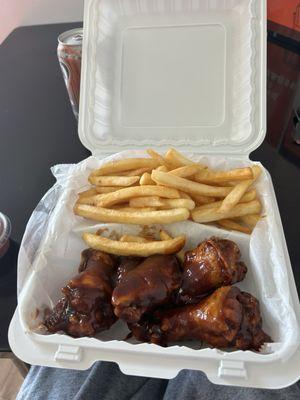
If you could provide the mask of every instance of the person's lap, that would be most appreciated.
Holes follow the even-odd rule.
[[[130,400],[186,400],[202,399],[207,400],[238,400],[242,399],[251,400],[293,400],[300,399],[300,385],[296,384],[288,388],[279,390],[266,390],[242,388],[214,385],[200,372],[188,370],[181,371],[178,376],[171,380],[144,378],[124,375],[115,363],[99,362],[86,371],[80,371],[32,366],[24,382],[16,400],[74,400]]]

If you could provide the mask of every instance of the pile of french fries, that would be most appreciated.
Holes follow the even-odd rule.
[[[87,190],[78,194],[78,199],[74,208],[75,214],[96,221],[110,223],[122,223],[147,225],[152,224],[166,224],[190,219],[196,222],[204,224],[215,224],[223,229],[234,230],[250,234],[261,217],[261,204],[257,197],[257,193],[254,185],[261,172],[259,166],[240,168],[227,171],[213,170],[204,165],[190,160],[171,147],[164,156],[151,149],[147,150],[149,158],[131,158],[110,162],[91,172],[88,180],[92,186]],[[86,235],[86,240],[92,242],[92,236]]]

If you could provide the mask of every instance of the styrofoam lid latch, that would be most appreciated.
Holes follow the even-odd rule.
[[[266,60],[266,25],[265,0],[240,0],[226,1],[222,0],[192,1],[179,0],[175,2],[164,0],[135,1],[121,0],[117,2],[106,0],[99,2],[87,0],[85,6],[79,135],[84,145],[94,153],[110,153],[129,148],[140,148],[145,146],[164,147],[175,145],[186,151],[246,155],[259,146],[264,138],[266,130],[266,90],[265,86]]]
[[[80,362],[82,357],[82,350],[79,346],[75,346],[65,345],[60,344],[58,347],[57,351],[55,352],[54,357],[55,361],[65,361],[76,362]]]

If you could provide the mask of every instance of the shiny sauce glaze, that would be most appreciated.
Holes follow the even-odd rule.
[[[199,301],[202,297],[210,293],[212,290],[222,286],[230,285],[244,279],[247,269],[244,263],[240,261],[241,254],[237,245],[232,241],[223,239],[211,238],[199,244],[194,250],[186,252],[183,267],[183,274],[179,300],[183,303],[191,303]]]
[[[143,258],[137,257],[121,257],[119,260],[119,264],[117,269],[116,278],[116,285],[120,284],[123,280],[127,273],[131,271],[137,267],[143,260]]]
[[[179,288],[181,280],[181,276],[180,267],[176,257],[172,255],[155,255],[147,258],[135,268],[126,274],[124,278],[113,291],[112,299],[112,303],[114,307],[115,314],[127,322],[135,322],[139,320],[143,313],[151,311],[158,306],[169,302],[175,290]]]

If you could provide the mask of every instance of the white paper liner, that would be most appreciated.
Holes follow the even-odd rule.
[[[86,230],[93,232],[104,225],[111,231],[134,234],[140,232],[141,227],[136,225],[110,224],[98,224],[74,215],[73,208],[78,192],[88,188],[87,178],[91,170],[110,160],[128,157],[146,156],[143,151],[126,151],[106,158],[100,161],[94,157],[90,157],[76,165],[58,165],[51,169],[57,180],[56,184],[50,189],[35,209],[28,223],[21,246],[18,263],[18,291],[20,320],[24,330],[35,331],[43,317],[43,309],[52,307],[61,296],[60,290],[70,278],[77,273],[81,252],[86,246],[81,237],[81,233]],[[236,232],[230,232],[208,225],[199,224],[189,221],[165,225],[165,229],[173,235],[185,233],[187,237],[186,249],[194,247],[201,241],[213,235],[234,240],[240,247],[243,260],[249,268],[245,280],[237,285],[243,290],[248,291],[259,299],[262,312],[264,329],[273,338],[274,346],[266,346],[264,353],[282,350],[283,347],[292,348],[298,341],[298,326],[290,295],[287,270],[283,247],[284,238],[281,234],[281,224],[269,174],[265,170],[256,185],[263,207],[264,218],[258,223],[251,236]],[[250,165],[249,161],[209,156],[205,157],[190,155],[195,160],[217,169],[227,169]],[[119,320],[111,329],[96,336],[101,340],[123,340],[128,331],[127,326]],[[202,346],[196,342],[185,342],[180,344],[196,350]]]

